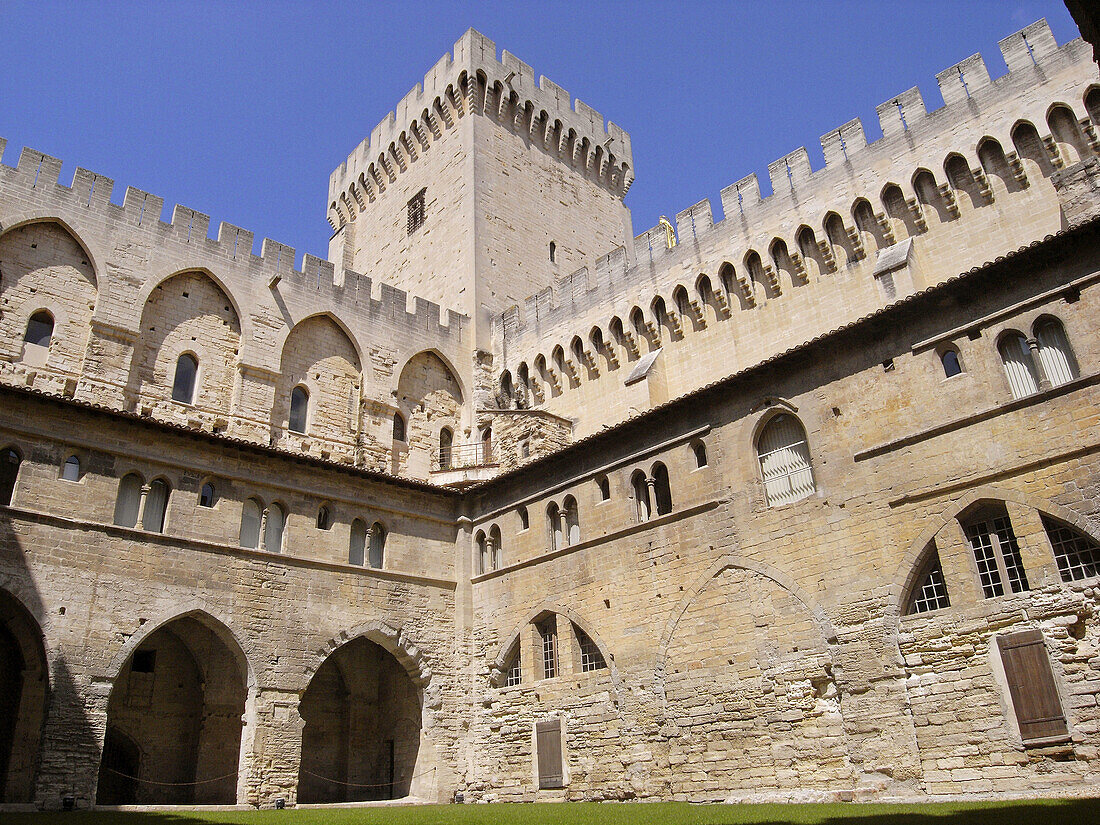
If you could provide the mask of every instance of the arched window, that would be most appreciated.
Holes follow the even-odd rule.
[[[552,240],[549,244],[549,259],[551,263],[556,262],[556,243]]]
[[[481,464],[487,464],[492,462],[492,430],[490,426],[486,426],[481,433]]]
[[[519,517],[521,530],[525,530],[529,529],[529,514],[527,508],[524,506],[520,506],[517,511]]]
[[[451,465],[453,437],[452,431],[448,428],[444,428],[440,430],[439,439],[439,453],[438,457],[440,470],[445,470],[450,469]]]
[[[211,508],[215,506],[217,500],[215,487],[212,482],[207,482],[202,485],[200,492],[199,503],[201,507]]]
[[[285,512],[279,504],[273,504],[268,508],[264,536],[264,549],[270,552],[281,553],[283,548],[285,521]]]
[[[953,349],[945,349],[941,355],[941,363],[946,377],[950,378],[963,372],[958,353]]]
[[[510,652],[504,668],[505,678],[505,686],[509,687],[518,685],[522,683],[522,674],[519,644],[517,642]]]
[[[550,542],[550,551],[556,551],[563,546],[563,540],[561,519],[559,509],[556,503],[551,502],[547,508],[547,519],[548,531]]]
[[[394,441],[404,443],[406,440],[406,423],[404,418],[399,412],[395,412],[393,417],[392,428],[392,437]]]
[[[21,454],[13,448],[6,448],[0,455],[0,504],[7,506],[11,504],[21,461]]]
[[[702,441],[696,441],[691,446],[692,452],[695,459],[696,467],[701,468],[707,466],[708,462],[706,446]]]
[[[1069,582],[1100,575],[1100,543],[1073,527],[1043,515],[1041,519],[1051,544],[1062,581]]]
[[[501,532],[498,526],[494,525],[490,530],[489,538],[491,539],[492,551],[490,561],[492,570],[498,570],[503,566],[502,539]]]
[[[349,564],[359,566],[363,566],[365,562],[365,558],[367,531],[366,525],[364,521],[360,519],[355,519],[351,526],[349,545]]]
[[[1055,318],[1046,318],[1036,324],[1034,330],[1039,347],[1039,360],[1044,375],[1052,386],[1058,386],[1076,379],[1078,375],[1076,362],[1062,324]]]
[[[581,672],[590,672],[606,668],[606,663],[602,654],[597,645],[586,632],[573,622],[572,627],[577,640],[580,657]]]
[[[657,515],[665,515],[672,512],[673,507],[669,476],[666,466],[659,462],[652,467],[652,477],[654,481],[654,502]]]
[[[904,613],[908,615],[927,612],[950,606],[937,548],[932,544],[926,553],[926,558],[910,592]]]
[[[193,404],[198,367],[198,361],[191,353],[183,353],[177,360],[172,392],[172,400],[188,404]]]
[[[981,506],[964,521],[960,522],[974,556],[984,597],[991,598],[1003,595],[1005,580],[1013,593],[1026,591],[1030,589],[1021,558],[1019,546],[1006,509],[1002,503]]]
[[[1004,336],[998,344],[998,349],[1014,399],[1034,394],[1038,389],[1039,381],[1035,365],[1026,340],[1023,335],[1017,332],[1013,332]]]
[[[510,406],[515,394],[511,373],[507,369],[501,373],[500,382],[501,406],[506,408]]]
[[[317,529],[324,530],[329,530],[332,525],[332,519],[330,511],[327,506],[322,505],[317,511],[316,525]]]
[[[26,343],[42,347],[49,347],[54,329],[54,319],[48,311],[40,310],[32,314],[29,320],[24,339]]]
[[[567,534],[567,546],[571,546],[580,542],[581,538],[580,534],[578,506],[576,500],[571,496],[567,496],[563,502],[563,509],[565,517]]]
[[[248,499],[243,503],[239,543],[241,547],[255,549],[259,547],[260,533],[262,518],[262,505],[255,499]]]
[[[610,484],[607,476],[599,476],[596,480],[601,502],[609,500],[611,496],[610,491]]]
[[[163,532],[170,491],[170,485],[163,479],[156,479],[150,484],[142,516],[142,525],[145,530],[158,533]]]
[[[79,482],[81,475],[81,466],[79,456],[73,455],[67,458],[63,466],[61,477],[64,480],[72,482]]]
[[[477,572],[478,576],[489,571],[488,547],[488,541],[484,532],[480,531],[475,535],[476,558],[475,559]]]
[[[309,392],[303,387],[299,386],[294,388],[291,395],[291,403],[289,421],[289,427],[290,431],[304,434],[306,431],[308,416]]]
[[[768,506],[777,506],[797,501],[816,492],[806,434],[801,424],[794,416],[784,413],[775,416],[763,429],[758,439],[757,450]]]
[[[131,472],[121,479],[117,495],[114,516],[114,524],[126,527],[135,527],[140,513],[141,493],[144,482],[140,475]]]
[[[375,522],[372,526],[369,532],[369,567],[376,569],[382,569],[384,561],[384,553],[386,538],[386,531],[381,523]]]
[[[631,479],[631,484],[635,500],[635,507],[636,515],[639,521],[648,521],[651,517],[651,505],[649,499],[649,491],[648,486],[644,472],[640,470],[634,473]]]

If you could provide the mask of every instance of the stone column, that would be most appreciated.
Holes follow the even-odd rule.
[[[255,698],[254,707],[256,724],[252,738],[252,756],[247,782],[249,786],[245,801],[258,807],[267,808],[274,807],[276,799],[283,798],[287,807],[296,803],[304,723],[299,713],[299,692],[274,688],[260,689]]]
[[[266,527],[270,508],[266,507],[262,511],[259,529],[258,546],[259,549],[266,550]]]
[[[561,542],[559,549],[570,546],[569,537],[567,511],[563,508],[558,513]]]
[[[1039,342],[1034,338],[1026,338],[1029,352],[1029,356],[1036,373],[1039,377],[1038,384],[1040,390],[1051,389],[1051,384],[1042,367],[1042,362],[1039,353]]]
[[[646,505],[642,512],[648,514],[645,518],[650,519],[656,515],[656,504],[657,500],[656,489],[656,479],[653,477],[646,477],[646,492],[647,498]]]
[[[148,482],[142,485],[140,492],[139,509],[137,521],[135,526],[139,528],[143,528],[145,519],[145,510],[149,493],[151,490],[151,486]]]

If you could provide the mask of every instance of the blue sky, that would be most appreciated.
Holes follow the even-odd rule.
[[[176,202],[212,215],[212,234],[223,219],[263,236],[325,257],[330,230],[324,216],[328,175],[469,26],[476,28],[631,133],[637,178],[627,197],[637,233],[708,196],[719,214],[719,190],[754,171],[767,186],[767,163],[805,144],[816,169],[822,164],[818,136],[859,115],[871,140],[879,135],[874,106],[917,84],[929,109],[942,105],[934,74],[980,50],[994,77],[1006,72],[996,41],[1044,16],[1061,44],[1078,34],[1063,4],[1054,0],[917,2],[536,2],[268,3],[178,2],[5,2],[0,17],[0,135],[9,139],[3,162],[14,165],[24,144],[61,158],[66,185],[78,165],[115,179],[116,202],[129,184],[166,198],[165,220]]]

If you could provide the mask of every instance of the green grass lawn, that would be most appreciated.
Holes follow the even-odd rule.
[[[15,814],[0,815],[5,825],[287,825],[466,825],[612,825],[635,823],[658,825],[781,825],[788,822],[803,825],[900,825],[1009,825],[1013,823],[1064,825],[1098,825],[1100,821],[1100,799],[1084,800],[1044,800],[897,805],[887,804],[694,805],[686,803],[584,803],[448,805],[265,811],[196,812],[189,811],[144,813],[96,812]]]

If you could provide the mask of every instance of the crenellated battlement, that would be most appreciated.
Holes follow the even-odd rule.
[[[189,246],[193,267],[219,271],[226,263],[243,270],[258,289],[280,290],[291,295],[308,292],[313,300],[337,310],[345,307],[380,323],[401,325],[430,335],[461,336],[467,317],[450,309],[444,312],[438,304],[410,295],[387,284],[374,285],[371,278],[348,269],[337,270],[332,262],[307,253],[302,256],[300,267],[296,265],[296,247],[264,237],[259,255],[253,254],[254,232],[223,221],[218,224],[217,239],[209,237],[211,217],[181,204],[174,206],[170,222],[160,220],[165,199],[128,185],[121,205],[110,202],[116,181],[83,168],[76,169],[71,187],[60,182],[62,160],[25,146],[15,167],[0,165],[0,179],[10,190],[22,189],[28,196],[28,210],[41,216],[69,209],[80,215],[97,215],[116,226],[126,227],[131,231],[150,233],[156,242],[170,241]],[[7,141],[0,137],[0,161]],[[409,312],[410,296],[414,309]]]
[[[633,182],[633,160],[629,134],[579,99],[545,77],[535,77],[534,69],[505,50],[499,56],[494,42],[471,28],[455,44],[452,52],[445,54],[413,89],[371,131],[369,135],[330,176],[330,221],[335,227],[350,219],[356,210],[362,211],[367,201],[374,201],[399,175],[449,129],[468,113],[482,114],[496,120],[531,142],[604,184],[622,197]]]
[[[894,258],[882,254],[905,240],[915,252],[899,257],[911,269],[912,289],[955,274],[955,267],[979,254],[973,266],[1019,246],[1021,235],[1005,246],[994,229],[958,229],[955,221],[987,221],[1001,209],[1051,217],[1049,231],[1056,231],[1058,202],[1050,174],[1100,150],[1085,97],[1100,84],[1086,45],[1078,39],[1059,47],[1045,21],[1041,20],[999,42],[1010,72],[993,80],[980,55],[974,55],[936,75],[945,105],[929,112],[915,87],[877,106],[883,137],[868,142],[862,122],[856,118],[821,136],[825,167],[815,170],[803,146],[767,165],[772,194],[763,195],[757,174],[749,174],[721,191],[724,219],[715,222],[710,201],[705,199],[675,215],[675,238],[664,222],[635,236],[632,267],[621,247],[603,258],[592,271],[579,269],[500,315],[495,334],[506,339],[507,369],[581,342],[583,360],[589,361],[590,330],[602,330],[599,341],[609,341],[609,320],[622,325],[640,308],[646,319],[641,333],[658,343],[662,323],[673,341],[708,326],[698,280],[707,275],[719,318],[736,308],[757,314],[764,305],[821,300],[845,307],[883,301],[875,281]],[[769,309],[778,323],[795,309]],[[983,250],[963,236],[981,231]],[[621,344],[637,354],[637,340]],[[574,373],[565,359],[566,377]],[[841,288],[857,293],[833,294]]]

